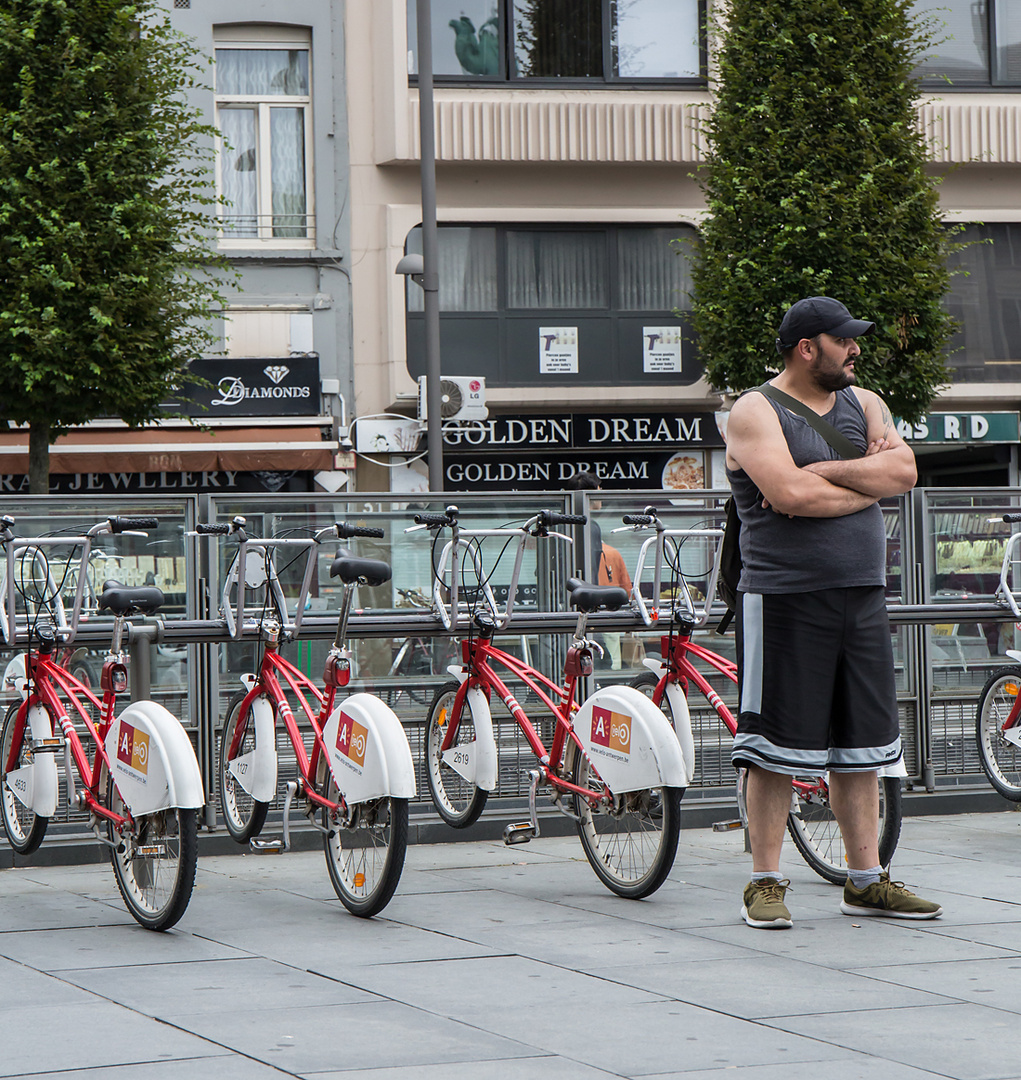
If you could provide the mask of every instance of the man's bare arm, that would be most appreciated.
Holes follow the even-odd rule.
[[[877,498],[899,495],[911,490],[916,483],[917,473],[913,452],[898,434],[889,410],[880,397],[868,391],[855,390],[865,412],[870,450],[860,459],[817,462],[803,468],[823,477],[831,482]]]
[[[776,414],[763,395],[749,394],[739,400],[732,409],[727,428],[727,462],[730,467],[743,469],[763,494],[765,504],[777,512],[791,516],[816,517],[838,517],[857,512],[874,503],[878,497],[833,482],[829,478],[796,466],[791,456]]]

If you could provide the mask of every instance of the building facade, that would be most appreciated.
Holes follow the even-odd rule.
[[[705,382],[684,323],[689,253],[705,203],[691,173],[703,158],[700,124],[711,106],[700,0],[585,0],[432,0],[440,267],[441,367],[462,392],[485,379],[486,423],[449,425],[445,441],[445,487],[454,490],[483,486],[556,489],[575,468],[594,467],[607,487],[714,486],[721,482],[722,444],[713,418],[720,401]],[[1016,484],[1021,366],[1021,22],[1008,0],[918,0],[915,8],[946,18],[951,38],[921,66],[925,96],[920,112],[947,221],[966,225],[963,239],[990,239],[960,255],[970,273],[956,277],[948,305],[963,324],[951,360],[955,380],[934,404],[929,422],[903,430],[917,448],[923,483]],[[413,424],[401,427],[392,414],[416,415],[417,377],[424,373],[421,289],[394,271],[403,254],[421,250],[416,0],[377,0],[347,7],[347,56],[351,160],[354,367],[359,488],[380,490],[421,487],[423,464],[401,465],[423,451]]]

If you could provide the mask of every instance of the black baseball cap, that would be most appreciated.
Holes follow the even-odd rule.
[[[836,337],[853,338],[867,335],[874,331],[876,323],[854,319],[845,305],[833,298],[819,296],[799,300],[788,309],[781,323],[776,340],[777,353],[781,353],[797,344],[802,339],[813,338],[822,332]]]

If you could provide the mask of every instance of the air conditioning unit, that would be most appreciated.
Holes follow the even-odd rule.
[[[441,377],[440,389],[441,401],[441,419],[444,423],[453,422],[482,421],[488,419],[488,410],[485,405],[485,381],[484,377],[459,376]],[[427,420],[427,376],[420,376],[418,380],[418,420]]]

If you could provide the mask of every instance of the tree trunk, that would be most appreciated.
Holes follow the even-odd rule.
[[[49,494],[49,462],[50,424],[32,422],[30,426],[29,437],[29,494]]]

